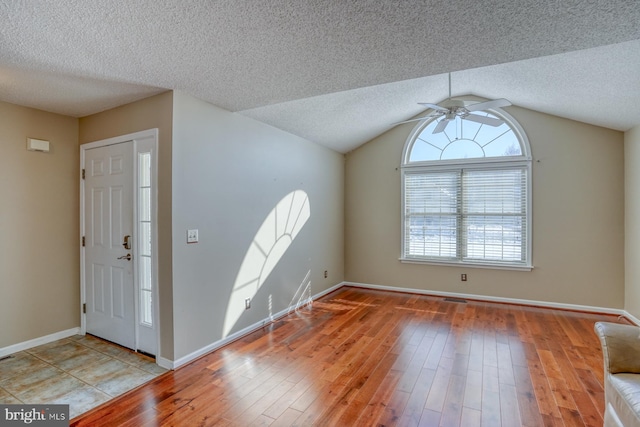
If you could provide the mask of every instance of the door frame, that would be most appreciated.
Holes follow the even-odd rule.
[[[133,216],[134,236],[138,236],[137,208],[138,204],[138,166],[137,157],[139,140],[150,140],[151,146],[151,180],[152,184],[151,199],[151,211],[152,225],[151,229],[152,251],[152,291],[153,295],[152,304],[153,323],[156,337],[156,364],[160,357],[160,350],[161,346],[160,337],[158,278],[158,225],[157,221],[158,167],[158,129],[155,128],[129,134],[83,144],[80,147],[80,240],[85,234],[85,182],[82,178],[82,172],[85,168],[85,154],[87,150],[126,142],[133,141]],[[80,308],[81,324],[80,331],[82,335],[86,334],[86,314],[82,308],[86,302],[85,259],[85,248],[80,241]],[[138,350],[140,316],[139,299],[140,289],[137,262],[133,266],[134,288],[135,346],[134,350]],[[137,238],[133,241],[137,248]]]

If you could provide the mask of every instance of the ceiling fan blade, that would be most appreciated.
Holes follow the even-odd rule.
[[[501,120],[496,118],[484,116],[482,116],[475,114],[469,114],[465,116],[463,116],[463,119],[469,120],[471,121],[496,127],[502,125],[504,122]]]
[[[502,98],[500,99],[492,100],[478,103],[469,105],[464,108],[470,112],[474,111],[478,111],[507,106],[509,106],[512,104],[506,99]]]
[[[417,104],[422,105],[437,111],[446,112],[450,111],[449,110],[448,108],[443,107],[436,104],[428,103],[419,103]]]
[[[435,128],[432,133],[433,134],[435,134],[443,132],[446,128],[450,121],[451,120],[446,119],[442,119]]]

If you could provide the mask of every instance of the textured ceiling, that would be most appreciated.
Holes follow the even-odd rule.
[[[488,98],[505,97],[520,106],[621,130],[640,124],[637,105],[640,98],[640,3],[636,0],[543,0],[355,1],[333,0],[318,1],[280,0],[260,1],[74,0],[28,0],[0,2],[0,100],[79,117],[97,112],[170,89],[181,90],[222,107],[264,122],[345,153],[386,130],[395,122],[421,112],[416,102],[437,102],[447,97],[447,72],[453,71],[453,95],[470,94]]]

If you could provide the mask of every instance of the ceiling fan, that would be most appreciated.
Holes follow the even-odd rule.
[[[431,133],[435,134],[443,132],[449,123],[459,117],[462,119],[471,121],[496,127],[501,125],[505,122],[497,118],[484,116],[472,113],[476,111],[481,111],[489,109],[502,107],[512,105],[509,101],[504,98],[466,105],[468,104],[464,101],[451,98],[451,73],[449,73],[449,95],[448,99],[439,104],[425,103],[417,103],[433,110],[433,112],[425,116],[418,118],[400,122],[398,124],[429,119],[434,118],[443,117]]]

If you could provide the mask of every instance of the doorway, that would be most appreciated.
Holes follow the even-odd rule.
[[[81,168],[83,176],[81,180],[81,269],[82,331],[149,355],[158,355],[159,337],[157,283],[157,129],[142,132],[81,145]]]

